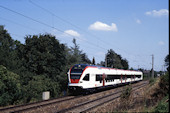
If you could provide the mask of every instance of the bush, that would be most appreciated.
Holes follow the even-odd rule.
[[[163,94],[163,95],[167,95],[169,91],[169,73],[164,74],[166,75],[161,76],[159,85],[161,90]]]
[[[127,85],[129,86],[126,86],[125,91],[124,89],[121,95],[121,99],[129,99],[131,92],[132,88],[131,85]]]
[[[166,97],[162,99],[163,100],[159,102],[157,106],[154,110],[155,113],[161,112],[166,113],[164,112],[169,112],[169,102],[167,102],[167,99],[169,101],[169,95],[167,96]]]
[[[128,110],[129,105],[130,101],[130,97],[132,90],[132,89],[131,85],[129,85],[125,87],[125,90],[123,90],[120,98],[120,102],[121,110]]]

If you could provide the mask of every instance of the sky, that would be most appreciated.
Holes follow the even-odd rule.
[[[43,34],[47,33],[55,36],[60,42],[65,44],[69,47],[73,46],[72,40],[75,38],[80,48],[83,52],[87,54],[88,58],[91,60],[95,58],[96,63],[100,63],[100,61],[104,61],[105,56],[109,49],[113,50],[123,58],[128,60],[129,66],[131,68],[137,69],[140,68],[150,70],[152,67],[152,54],[154,57],[154,70],[159,71],[163,71],[166,69],[164,65],[164,59],[169,53],[169,0],[0,0],[0,25],[4,25],[5,28],[14,40],[17,40],[24,44],[25,42],[25,37],[28,35],[36,35]]]

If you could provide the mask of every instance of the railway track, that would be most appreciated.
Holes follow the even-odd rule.
[[[60,113],[61,111],[61,113],[72,112],[87,112],[93,109],[94,108],[95,108],[104,104],[105,103],[112,101],[115,99],[119,98],[123,90],[119,90],[119,91],[114,92],[110,94],[103,96],[105,97],[96,98],[96,99],[84,102],[81,103],[67,109],[64,109],[60,111],[56,111]],[[147,85],[149,83],[146,83],[133,87],[132,91],[134,91],[138,89]]]
[[[123,89],[123,87],[119,87],[117,88],[111,89],[107,91],[100,92],[84,96],[69,96],[61,98],[54,99],[52,100],[44,101],[23,105],[11,107],[0,109],[0,113],[24,113],[29,113],[46,112],[50,113],[59,112],[85,112],[89,111],[94,108],[100,106],[105,103],[113,100],[120,97],[120,95]],[[133,84],[132,85],[133,89],[131,90],[134,91],[148,84],[148,82],[143,81]]]
[[[42,107],[53,104],[62,102],[70,100],[76,97],[74,96],[68,96],[61,98],[62,97],[59,98],[47,100],[37,102],[31,103],[20,105],[8,107],[2,108],[0,109],[0,113],[9,113],[22,112],[34,109],[38,107]]]

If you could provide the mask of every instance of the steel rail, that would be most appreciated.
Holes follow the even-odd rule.
[[[78,98],[74,96],[62,96],[64,97],[59,97],[54,99],[44,100],[36,102],[24,104],[23,105],[19,105],[10,107],[2,108],[0,109],[0,113],[2,112],[3,113],[10,113],[21,112],[26,110],[33,109],[37,107],[48,105],[56,103],[58,103],[70,100],[74,98]]]
[[[75,112],[71,110],[78,109],[80,107],[87,105],[93,102],[101,100],[107,98],[111,96],[113,96],[117,94],[119,95],[115,97],[114,97],[111,99],[107,100],[92,107],[87,108],[83,110],[79,110],[78,112],[86,112],[94,108],[103,104],[107,102],[113,101],[115,99],[119,98],[121,93],[123,93],[121,92],[125,90],[126,89],[122,90],[121,90],[107,95],[103,97],[98,98],[96,99],[84,102],[81,103],[69,108],[63,109],[59,111],[55,112],[58,113],[71,112]],[[134,91],[148,84],[149,83],[143,83],[143,84],[135,86],[133,87],[137,89],[132,89],[132,91]]]

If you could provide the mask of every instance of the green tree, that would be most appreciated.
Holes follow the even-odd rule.
[[[123,67],[123,69],[127,70],[128,69],[129,69],[128,61],[125,59],[121,59],[121,63]]]
[[[57,97],[61,92],[63,90],[67,89],[67,73],[70,66],[79,63],[85,63],[90,64],[91,62],[86,54],[81,51],[79,46],[76,42],[76,39],[73,39],[74,46],[70,48],[65,45],[60,43],[55,37],[49,34],[40,35],[26,36],[24,45],[18,41],[13,40],[7,31],[3,26],[0,26],[0,65],[4,65],[6,67],[0,67],[0,78],[1,76],[0,83],[0,88],[2,89],[0,92],[0,101],[1,105],[7,105],[19,102],[17,101],[27,103],[31,101],[35,101],[41,99],[42,91],[50,91],[50,97]],[[8,72],[7,69],[8,69],[13,72]],[[5,83],[4,80],[10,82]],[[10,87],[12,89],[7,91]],[[22,96],[21,94],[22,91]]]
[[[56,81],[51,80],[50,78],[46,78],[46,76],[44,75],[36,75],[38,76],[34,76],[33,75],[32,80],[29,81],[27,86],[26,84],[23,88],[23,95],[24,93],[23,97],[24,103],[25,103],[41,100],[42,98],[42,92],[46,91],[50,91],[50,96],[53,97],[57,97],[59,94],[60,90],[59,83]]]
[[[14,41],[11,37],[7,31],[7,30],[4,29],[4,26],[0,26],[0,64],[3,65],[9,69],[12,70],[16,67],[17,63],[16,52],[15,52],[17,41]]]
[[[82,53],[81,56],[81,61],[82,59],[81,63],[87,64],[91,64],[91,62],[87,55],[85,54],[87,53]]]
[[[95,58],[93,56],[92,63],[94,66],[95,64]]]
[[[46,35],[42,35],[36,36],[38,35],[31,36],[27,36],[25,42],[25,44],[20,44],[22,45],[18,46],[17,53],[22,62],[22,64],[19,71],[22,81],[23,88],[22,91],[25,92],[23,98],[24,98],[24,102],[34,101],[40,99],[40,95],[42,95],[42,92],[47,90],[51,92],[50,93],[51,97],[57,97],[57,95],[61,92],[63,83],[60,81],[67,75],[61,73],[66,70],[64,70],[67,62],[66,55],[66,47],[64,44],[60,44],[58,40],[55,37],[48,34],[44,34]],[[66,81],[66,79],[63,80]]]
[[[165,57],[164,62],[165,60],[165,66],[167,66],[167,71],[169,71],[169,54]]]
[[[12,105],[18,102],[19,102],[19,101],[21,98],[21,88],[20,79],[19,75],[18,75],[7,70],[6,67],[5,67],[1,65],[0,66],[0,106]]]
[[[45,35],[35,36],[37,35],[31,36],[27,36],[26,38],[26,42],[24,46],[24,50],[22,54],[24,58],[25,62],[24,66],[31,72],[32,72],[38,75],[45,75],[50,78],[55,79],[57,79],[57,75],[61,72],[63,68],[66,63],[65,52],[65,45],[59,43],[59,41],[53,36],[46,34]]]
[[[109,50],[108,51],[108,52],[106,56],[107,60],[107,67],[115,68],[122,69],[128,69],[129,68],[128,63],[129,62],[125,59],[122,59],[121,55],[119,55],[116,53],[111,49]]]
[[[70,63],[71,62],[76,64],[81,63],[82,59],[81,57],[82,51],[78,49],[80,48],[78,44],[77,45],[76,40],[77,39],[73,38],[73,41],[72,41],[74,45],[75,46],[71,47],[71,55],[72,55],[70,59]]]

